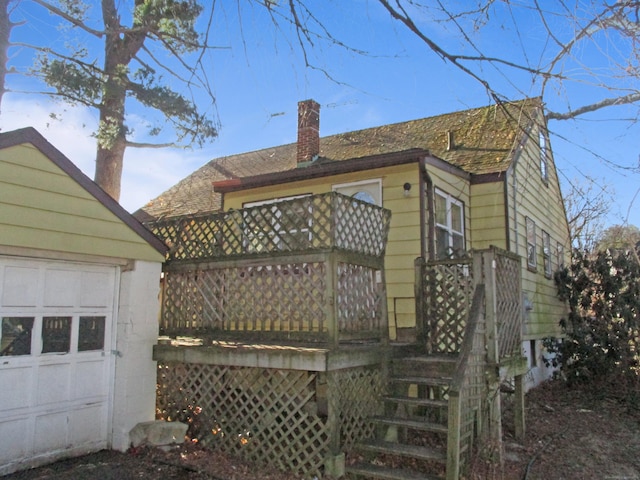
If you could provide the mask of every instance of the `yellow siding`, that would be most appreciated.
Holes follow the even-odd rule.
[[[107,208],[31,144],[24,144],[0,150],[0,245],[109,257],[155,261],[163,261],[162,256]]]
[[[551,261],[553,273],[558,269],[557,252],[557,244],[562,245],[566,253],[570,251],[569,233],[556,171],[549,155],[548,166],[548,182],[543,181],[540,168],[540,150],[538,142],[538,130],[534,128],[507,180],[511,250],[523,256],[523,291],[532,307],[527,316],[524,333],[525,339],[537,339],[560,334],[558,323],[566,311],[566,306],[557,299],[557,291],[552,278],[545,277],[543,258],[543,231],[549,233],[551,240]],[[535,272],[527,267],[527,243],[525,223],[527,216],[535,221],[536,229],[536,243],[537,267]]]
[[[471,223],[470,228],[471,244],[471,248],[476,249],[484,249],[488,248],[492,245],[503,249],[507,249],[506,238],[506,218],[504,196],[504,185],[503,181],[480,184],[471,186],[471,204],[470,213]]]

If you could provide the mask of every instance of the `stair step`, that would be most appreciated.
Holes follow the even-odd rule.
[[[426,422],[420,419],[396,417],[383,417],[380,416],[371,418],[374,422],[386,425],[399,426],[419,430],[446,434],[449,431],[446,425],[433,422]]]
[[[427,364],[437,363],[452,364],[456,364],[458,360],[458,355],[414,355],[395,360],[400,362],[404,361],[411,362]]]
[[[351,465],[346,467],[346,472],[355,475],[384,480],[441,480],[444,477],[429,475],[411,470],[392,468],[370,464],[361,463],[359,464]]]
[[[376,441],[371,441],[364,443],[358,444],[357,448],[371,452],[382,453],[392,455],[396,455],[413,458],[420,460],[427,461],[446,462],[446,454],[440,451],[428,447],[403,444],[394,442]]]
[[[441,408],[448,407],[448,400],[439,400],[419,398],[404,396],[385,396],[384,399],[386,401],[411,405],[416,406],[434,407]]]
[[[409,376],[394,376],[389,379],[393,382],[402,383],[406,383],[422,385],[433,386],[448,386],[453,378],[449,377],[431,377]]]

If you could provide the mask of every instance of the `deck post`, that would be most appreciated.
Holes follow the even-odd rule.
[[[489,438],[491,443],[495,448],[495,452],[499,464],[503,465],[502,419],[500,390],[499,353],[497,316],[496,268],[495,249],[489,249],[479,253],[483,258],[483,267],[482,280],[486,289],[485,306],[486,336],[488,371],[488,378]]]
[[[526,432],[525,413],[525,398],[524,375],[516,375],[514,381],[515,381],[514,410],[515,436],[518,441],[524,441]]]
[[[328,331],[329,342],[330,348],[337,348],[339,345],[339,331],[337,305],[337,283],[338,267],[337,256],[335,252],[332,252],[327,255],[326,262],[326,305],[325,310],[326,314],[325,318]]]
[[[415,293],[414,291],[416,306],[416,320],[417,340],[420,345],[425,345],[427,337],[425,321],[424,302],[424,270],[425,260],[421,257],[417,257],[414,262],[415,280],[414,285]]]
[[[446,480],[458,480],[460,473],[460,435],[461,413],[461,401],[459,392],[451,392],[448,405],[448,423],[447,446]]]

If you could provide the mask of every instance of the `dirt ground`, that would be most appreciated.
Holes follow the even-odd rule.
[[[507,408],[504,437],[505,447],[504,468],[483,459],[483,452],[478,453],[466,478],[470,480],[563,480],[640,480],[640,417],[636,411],[633,416],[615,401],[607,398],[597,398],[589,391],[568,390],[563,384],[550,383],[533,390],[527,396],[527,438],[523,445],[514,441]],[[141,448],[125,454],[105,451],[2,477],[3,480],[47,480],[51,479],[74,480],[192,479],[227,480],[294,480],[300,477],[255,467],[195,446],[187,444],[167,450]]]

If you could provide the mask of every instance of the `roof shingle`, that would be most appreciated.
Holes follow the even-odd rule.
[[[461,111],[442,115],[327,136],[320,139],[320,157],[328,161],[342,161],[417,148],[427,150],[433,155],[474,175],[505,172],[511,163],[513,151],[542,107],[539,97],[519,101]],[[214,159],[144,206],[138,213],[158,218],[215,211],[221,209],[221,196],[213,191],[212,184],[224,180],[284,171],[296,168],[296,144],[294,143]]]

